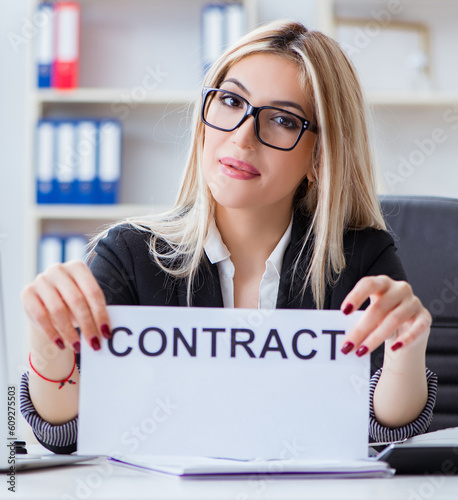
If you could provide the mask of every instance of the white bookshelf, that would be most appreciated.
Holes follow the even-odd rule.
[[[42,234],[49,232],[65,234],[79,232],[92,236],[99,228],[127,217],[137,216],[164,211],[173,204],[187,153],[192,104],[198,97],[202,78],[200,22],[202,9],[210,0],[80,0],[82,13],[81,34],[80,86],[74,90],[36,89],[33,39],[28,48],[28,88],[27,103],[28,111],[26,136],[28,172],[26,188],[27,194],[26,220],[27,244],[25,275],[29,282],[36,272],[38,242]],[[115,205],[40,205],[36,203],[35,168],[35,129],[37,121],[43,117],[63,118],[94,117],[118,118],[123,125],[122,168],[120,203]],[[257,0],[243,0],[249,30],[256,24]],[[28,0],[28,17],[32,19],[40,0]]]

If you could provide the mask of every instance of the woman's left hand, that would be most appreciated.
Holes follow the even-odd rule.
[[[341,351],[346,354],[356,349],[356,355],[361,356],[374,350],[385,341],[392,351],[409,346],[417,339],[422,339],[426,345],[429,334],[432,318],[428,311],[414,294],[410,285],[404,281],[396,281],[386,276],[368,276],[361,279],[347,296],[341,305],[341,309],[346,315],[360,308],[369,297],[370,304],[351,332],[346,337]]]

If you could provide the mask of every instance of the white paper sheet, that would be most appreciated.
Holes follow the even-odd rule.
[[[310,478],[321,478],[390,477],[396,472],[385,462],[372,459],[342,461],[332,460],[304,460],[300,459],[280,460],[259,460],[245,461],[199,457],[173,457],[151,456],[129,456],[124,461],[112,460],[116,463],[127,465],[146,470],[164,473],[182,477],[188,476],[261,474],[265,476],[276,475],[292,475]]]
[[[104,341],[101,350],[96,352],[83,343],[78,447],[79,453],[118,456],[138,454],[149,455],[185,455],[247,459],[256,458],[353,460],[367,457],[369,356],[359,358],[353,353],[345,356],[340,352],[343,336],[358,320],[359,312],[346,316],[339,311],[264,310],[116,306],[109,309],[114,338],[111,342]]]
[[[456,453],[458,457],[458,427],[450,427],[452,428],[441,429],[436,431],[418,435],[405,440],[403,446],[439,446],[443,445],[456,447]]]

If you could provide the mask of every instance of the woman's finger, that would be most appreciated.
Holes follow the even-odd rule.
[[[429,332],[432,322],[432,318],[428,310],[422,306],[419,314],[415,315],[413,320],[408,324],[403,325],[402,331],[396,339],[394,344],[391,347],[393,351],[405,346],[412,344],[415,340]]]
[[[409,319],[408,313],[406,307],[400,307],[402,303],[407,300],[403,289],[399,287],[395,286],[384,293],[383,298],[371,294],[371,303],[350,333],[347,340],[352,341],[356,347],[367,338],[366,337],[379,328],[381,324],[387,325],[384,328],[392,328],[388,336],[392,335],[398,327],[401,322]],[[414,314],[412,309],[411,314]]]
[[[412,290],[409,284],[403,281],[397,281],[393,280],[387,276],[381,275],[379,276],[367,276],[360,279],[341,304],[341,309],[345,314],[349,314],[354,311],[359,309],[371,296],[379,296],[383,295],[389,291],[391,287],[395,286],[404,293],[412,293]]]
[[[70,270],[71,275],[76,284],[83,294],[86,300],[95,323],[103,337],[109,339],[111,336],[110,322],[106,306],[106,301],[105,296],[100,286],[87,266],[81,262],[76,261],[66,264]]]
[[[355,327],[349,334],[346,340],[353,343],[358,355],[363,355],[371,352],[384,342],[392,338],[401,327],[412,323],[421,310],[421,305],[419,301],[414,295],[399,303],[394,309],[389,309],[387,314],[375,325],[371,317],[371,312],[370,308],[367,309]],[[394,345],[400,341],[396,336],[391,344]],[[407,338],[407,342],[402,345],[409,343]],[[398,344],[397,348],[402,346]]]
[[[23,289],[22,295],[22,302],[26,313],[30,321],[54,343],[61,349],[65,348],[63,339],[59,333],[55,328],[49,316],[48,310],[39,297],[36,292],[32,284]]]
[[[24,306],[32,322],[45,332],[49,338],[63,348],[63,343],[73,346],[75,351],[79,350],[80,340],[74,326],[79,326],[82,335],[95,350],[100,349],[102,335],[107,338],[111,337],[108,315],[104,296],[102,290],[89,269],[84,263],[75,261],[67,263],[50,266],[45,272],[37,276],[34,282],[24,290],[23,296]]]
[[[57,278],[62,284],[60,288],[66,285],[65,280],[59,276],[60,271],[57,269],[45,274],[40,274],[35,281],[34,291],[41,302],[46,313],[50,321],[62,340],[68,345],[72,346],[75,351],[79,351],[79,337],[72,323],[68,305],[63,299],[59,289],[53,281]]]
[[[85,264],[74,261],[69,263],[53,266],[47,271],[46,276],[52,283],[61,297],[60,304],[51,306],[58,309],[64,303],[71,312],[71,316],[69,320],[73,325],[72,316],[76,321],[82,335],[91,346],[96,350],[100,349],[102,332],[102,325],[107,323],[99,324],[99,318],[94,316],[92,311],[91,302],[98,302],[92,306],[98,311],[100,308],[100,298],[95,299],[92,289],[99,286],[92,274]]]
[[[402,325],[414,322],[416,317],[424,309],[419,300],[413,293],[409,284],[403,281],[396,281],[386,276],[363,277],[344,300],[341,307],[342,311],[347,314],[360,307],[368,298],[372,301],[351,332],[345,338],[342,350],[345,354],[355,349],[357,354],[361,356],[372,351],[386,340],[394,335]],[[391,345],[395,350],[405,345],[401,340]],[[409,337],[404,341],[409,344]]]

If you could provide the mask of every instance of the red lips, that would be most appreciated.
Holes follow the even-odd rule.
[[[260,175],[260,173],[255,167],[250,164],[236,159],[231,157],[224,157],[219,160],[223,171],[228,176],[242,180],[246,180],[251,179]]]

